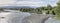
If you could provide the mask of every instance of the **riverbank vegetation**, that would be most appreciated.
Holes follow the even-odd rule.
[[[0,8],[0,11],[3,11],[5,9]]]
[[[43,11],[47,14],[53,13],[51,14],[56,13],[54,11],[52,12],[53,7],[50,5],[46,5],[48,6],[44,6],[35,8],[20,8],[20,11],[24,12],[35,13],[42,14],[43,12]]]
[[[48,4],[47,6],[38,7],[34,9],[35,8],[28,8],[30,9],[25,8],[21,8],[20,11],[26,12],[35,13],[42,14],[44,12],[47,14],[51,14],[55,15],[54,19],[55,18],[60,20],[60,0],[58,3],[57,1],[57,6],[52,7],[52,6]]]

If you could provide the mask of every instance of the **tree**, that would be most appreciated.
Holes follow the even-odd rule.
[[[60,20],[60,0],[57,4],[57,6],[54,10],[54,11],[56,14],[55,18]]]
[[[48,4],[47,7],[48,10],[52,10],[52,6]]]
[[[53,10],[52,13],[53,15],[57,15],[56,14]]]
[[[20,11],[25,12],[33,12],[34,8],[20,8]]]
[[[47,12],[45,13],[50,14],[52,9],[53,9],[51,5],[48,4],[45,10],[47,10]]]
[[[42,13],[43,9],[44,11],[46,7],[43,6],[41,7],[36,8],[36,12],[38,13]]]

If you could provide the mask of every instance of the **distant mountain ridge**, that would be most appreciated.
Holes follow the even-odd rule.
[[[34,8],[36,7],[25,6],[0,6],[0,8]]]

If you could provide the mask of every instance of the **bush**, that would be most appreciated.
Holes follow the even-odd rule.
[[[49,11],[47,11],[46,14],[49,14]]]
[[[56,14],[53,10],[52,13],[53,15],[57,15]]]

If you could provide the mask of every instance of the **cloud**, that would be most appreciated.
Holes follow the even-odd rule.
[[[20,1],[17,3],[19,7],[19,5],[22,6],[43,6],[45,2],[41,1],[39,2],[27,1]]]
[[[0,4],[4,4],[2,5],[7,4],[12,4],[16,1],[10,0],[0,0]]]
[[[52,5],[56,5],[57,0],[0,0],[0,6],[11,6],[9,5],[14,6],[14,5],[21,6],[46,6],[48,4]]]
[[[47,4],[49,4],[53,6],[56,5],[57,0],[20,0],[17,4],[21,6],[47,6]]]
[[[39,5],[40,3],[44,3],[42,1],[38,2],[26,1],[19,1],[21,2],[17,2],[17,4],[24,5]]]

